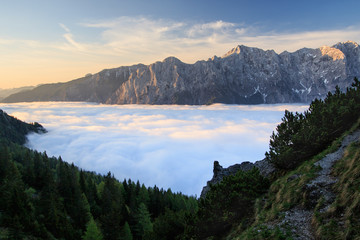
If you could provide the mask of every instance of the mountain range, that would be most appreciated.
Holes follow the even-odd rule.
[[[358,43],[350,41],[336,44],[332,47],[326,46],[314,49],[304,48],[291,53],[286,51],[279,54],[272,50],[267,50],[239,45],[221,57],[214,57],[205,61],[199,61],[193,64],[187,64],[174,57],[169,57],[164,60],[148,65],[141,64],[110,69],[106,69],[96,74],[88,74],[84,77],[64,83],[47,84],[41,85],[31,90],[19,92],[6,97],[2,102],[63,101],[78,101],[95,102],[109,104],[181,104],[200,105],[216,103],[237,104],[309,103],[316,98],[324,98],[329,91],[334,91],[336,84],[343,90],[350,86],[354,77],[360,77],[360,52]]]

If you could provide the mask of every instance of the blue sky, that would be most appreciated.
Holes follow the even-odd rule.
[[[156,61],[160,61],[169,56],[175,56],[184,62],[191,63],[217,55],[221,56],[234,47],[241,44],[266,49],[273,49],[280,54],[283,50],[294,51],[303,47],[310,47],[314,48],[347,40],[360,41],[360,1],[268,1],[263,0],[239,1],[170,0],[166,1],[124,0],[109,0],[105,1],[93,0],[59,1],[37,0],[22,0],[14,1],[3,0],[0,6],[0,88],[7,88],[51,82],[67,81],[83,76],[88,73],[95,73],[103,69],[140,63],[149,64]]]

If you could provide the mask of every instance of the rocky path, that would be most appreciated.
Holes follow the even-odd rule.
[[[318,176],[305,186],[305,191],[308,191],[309,200],[308,209],[298,206],[285,212],[285,216],[281,223],[291,226],[293,235],[295,240],[310,240],[315,239],[312,233],[311,226],[311,222],[313,215],[313,209],[317,203],[321,196],[324,198],[324,202],[321,207],[320,212],[326,211],[334,201],[336,196],[332,191],[332,185],[338,180],[330,175],[333,164],[343,156],[345,148],[352,142],[360,140],[360,130],[357,130],[344,138],[339,149],[336,151],[327,155],[314,164],[323,168],[318,172]]]

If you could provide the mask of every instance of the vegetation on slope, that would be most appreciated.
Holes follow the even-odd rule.
[[[360,142],[355,142],[348,147],[343,158],[337,162],[334,168],[334,177],[338,177],[338,182],[334,185],[334,190],[336,193],[336,199],[328,211],[324,212],[317,211],[313,220],[316,227],[316,234],[318,239],[360,239],[360,180]]]
[[[26,134],[30,133],[31,132],[41,133],[45,132],[45,130],[40,124],[36,122],[31,124],[25,123],[15,118],[10,116],[6,113],[1,110],[0,111],[0,140],[5,141],[7,141],[19,144],[24,144],[26,140]]]
[[[269,180],[260,175],[259,170],[254,168],[253,170],[246,172],[240,171],[235,175],[226,177],[218,184],[212,186],[205,199],[200,199],[199,209],[195,223],[194,237],[197,239],[205,239],[209,237],[221,237],[226,232],[230,230],[235,226],[241,224],[241,228],[245,229],[253,220],[254,203],[256,199],[264,194],[268,190],[269,184]]]

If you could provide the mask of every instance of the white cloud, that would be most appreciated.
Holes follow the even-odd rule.
[[[48,155],[61,156],[66,161],[74,163],[82,168],[104,174],[110,171],[120,180],[126,178],[137,179],[149,186],[155,185],[189,194],[200,194],[201,189],[212,176],[212,166],[214,160],[218,160],[224,167],[247,160],[254,161],[262,159],[268,148],[269,137],[283,115],[284,109],[295,111],[303,111],[305,106],[297,105],[267,105],[249,106],[223,105],[219,104],[208,106],[183,106],[121,105],[115,106],[84,103],[62,103],[48,102],[44,103],[32,103],[0,104],[0,108],[21,119],[30,122],[38,121],[50,131],[44,135],[29,135],[30,147],[42,151],[47,151]]]
[[[206,59],[214,55],[221,56],[234,47],[240,44],[267,49],[273,49],[279,53],[283,51],[294,51],[304,47],[316,48],[325,45],[331,45],[341,41],[353,40],[356,41],[360,40],[360,30],[359,26],[350,26],[344,29],[335,29],[324,31],[296,32],[262,32],[260,28],[237,23],[227,22],[221,20],[202,23],[194,22],[184,22],[165,19],[158,19],[143,17],[122,17],[113,19],[94,22],[81,23],[83,27],[101,29],[102,42],[92,43],[93,47],[88,47],[89,51],[106,54],[115,55],[133,62],[134,63],[141,62],[147,64],[163,59],[169,56],[175,56],[186,62],[192,63],[198,60]]]
[[[227,22],[219,21],[214,21],[216,22],[212,22],[201,24],[196,24],[192,26],[189,26],[189,29],[184,37],[189,38],[198,38],[205,37],[207,38],[215,34],[221,34],[219,33],[227,34],[232,33],[235,29],[235,33],[238,29],[236,25],[237,24]],[[239,32],[244,32],[239,29]]]

